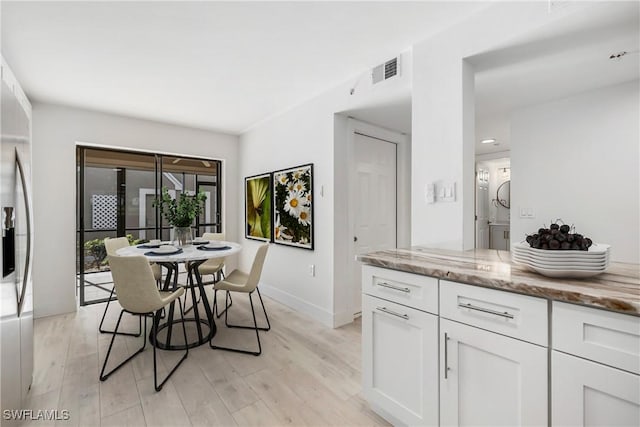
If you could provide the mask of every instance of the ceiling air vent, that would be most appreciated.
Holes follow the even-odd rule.
[[[372,69],[372,83],[375,84],[393,77],[398,75],[398,59],[397,57],[377,66]]]

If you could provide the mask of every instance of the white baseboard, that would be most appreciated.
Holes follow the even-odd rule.
[[[325,310],[298,297],[262,282],[260,282],[260,289],[262,293],[279,302],[322,323],[327,327],[334,328],[334,317],[332,313]]]
[[[376,404],[371,402],[372,401],[367,401],[371,409],[376,413],[394,426],[404,426],[408,425],[404,423],[397,418],[386,411]]]
[[[354,320],[354,316],[350,309],[349,311],[344,311],[340,313],[335,313],[333,317],[333,327],[336,328],[352,323]]]
[[[74,298],[73,302],[69,302],[66,304],[61,304],[56,301],[42,302],[40,301],[34,302],[34,319],[37,319],[52,316],[63,314],[72,313],[77,311],[78,307],[76,299]]]

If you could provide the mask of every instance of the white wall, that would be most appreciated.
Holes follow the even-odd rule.
[[[523,240],[526,233],[530,233],[558,218],[576,226],[576,230],[598,242],[612,244],[612,260],[624,262],[640,262],[640,84],[636,81],[603,88],[568,98],[526,108],[513,113],[511,120],[512,146],[512,200],[511,243]],[[523,207],[535,209],[536,217],[532,219],[520,218],[518,212]]]
[[[261,290],[277,300],[330,326],[341,324],[344,313],[338,313],[337,297],[341,297],[348,284],[345,280],[347,269],[345,258],[348,253],[347,218],[348,185],[347,180],[347,118],[336,113],[383,102],[396,91],[405,93],[411,79],[411,71],[410,67],[399,77],[381,83],[373,87],[367,79],[357,76],[323,94],[255,126],[240,136],[240,181],[244,177],[308,163],[314,163],[314,231],[315,247],[314,251],[274,244],[270,247],[261,280]],[[241,268],[248,269],[259,242],[241,239],[244,249],[239,256]],[[239,204],[238,237],[244,236],[244,202],[241,197]],[[403,64],[410,64],[410,53],[404,53],[402,58]],[[315,277],[309,276],[308,271],[310,264],[315,265]],[[353,84],[359,81],[354,94],[350,94]]]
[[[237,172],[238,150],[238,137],[207,131],[41,103],[34,103],[33,114],[33,185],[35,236],[34,267],[33,275],[35,316],[40,317],[74,311],[76,307],[75,287],[76,239],[76,169],[75,150],[76,142],[100,144],[117,147],[207,157],[223,160],[223,226],[229,239],[237,239],[238,220],[239,180]],[[228,260],[229,267],[233,267],[235,260]]]
[[[549,14],[547,2],[501,2],[484,10],[436,36],[414,45],[413,50],[412,143],[412,244],[455,249],[472,249],[474,244],[474,146],[475,140],[472,56],[505,47],[520,37],[533,33],[554,21],[563,19],[589,6],[578,2]],[[425,199],[425,185],[439,180],[456,182],[457,202],[428,204]]]
[[[330,96],[324,96],[311,102],[306,103],[245,133],[240,136],[240,164],[239,181],[244,177],[309,163],[314,163],[313,192],[314,251],[281,245],[272,244],[268,252],[261,279],[261,291],[293,308],[319,320],[328,325],[332,325],[333,219],[333,149],[334,99]],[[261,242],[244,239],[244,200],[242,195],[239,202],[238,231],[244,249],[240,254],[240,265],[245,271],[249,268],[257,247]],[[309,276],[308,269],[311,264],[315,265],[315,277]]]

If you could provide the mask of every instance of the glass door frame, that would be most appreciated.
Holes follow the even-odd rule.
[[[162,153],[149,152],[76,144],[76,151],[76,296],[79,292],[80,305],[86,305],[105,302],[109,299],[108,297],[89,301],[85,300],[85,251],[84,246],[87,229],[85,225],[85,210],[86,196],[85,192],[86,150],[105,151],[137,155],[153,156],[154,160],[155,190],[155,198],[160,195],[162,186],[163,168],[163,157],[171,157],[202,161],[216,164],[216,174],[207,176],[215,176],[215,182],[200,181],[197,174],[193,174],[195,178],[195,190],[199,190],[200,185],[214,186],[216,190],[216,208],[212,215],[213,222],[201,223],[198,215],[193,227],[197,230],[205,226],[210,226],[218,232],[222,230],[221,176],[222,172],[222,161],[213,159]],[[102,229],[98,231],[115,232],[117,236],[125,236],[130,231],[150,231],[157,238],[162,235],[162,230],[169,230],[173,227],[163,225],[162,217],[159,207],[155,207],[155,227],[127,227],[126,220],[126,168],[119,165],[113,165],[117,170],[117,185],[116,189],[117,201],[117,227],[113,229]]]

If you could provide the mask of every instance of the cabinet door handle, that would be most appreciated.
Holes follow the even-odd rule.
[[[448,366],[448,342],[450,338],[449,338],[447,333],[445,331],[444,336],[444,378],[447,379],[448,377],[448,372],[450,368]]]
[[[411,291],[409,288],[405,287],[401,287],[384,282],[380,282],[376,284],[379,286],[380,286],[399,291],[407,293],[410,293]]]
[[[462,308],[466,308],[472,310],[478,311],[499,316],[510,319],[514,319],[514,315],[507,312],[501,312],[481,307],[475,306],[469,303],[465,304],[459,302],[458,307]]]
[[[394,311],[390,310],[385,307],[377,307],[377,310],[381,311],[388,314],[408,320],[409,318],[410,317],[406,314],[401,314]]]

